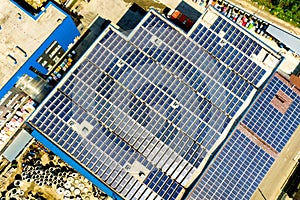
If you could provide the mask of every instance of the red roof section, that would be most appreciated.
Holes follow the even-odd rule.
[[[296,76],[293,74],[292,74],[290,78],[291,84],[298,88],[299,90],[300,88],[300,77]]]

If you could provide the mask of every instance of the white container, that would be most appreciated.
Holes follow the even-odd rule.
[[[58,187],[56,191],[59,195],[64,194],[64,189],[62,187],[59,187],[59,189]]]
[[[74,195],[80,195],[81,193],[80,189],[78,188],[77,187],[74,191]]]

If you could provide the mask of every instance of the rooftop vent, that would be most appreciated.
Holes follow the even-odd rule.
[[[22,20],[22,16],[21,13],[17,13],[17,16],[19,20]]]
[[[161,47],[162,41],[163,40],[161,40],[157,37],[153,35],[150,40],[151,42],[155,44],[155,45],[159,47],[160,45]]]
[[[16,57],[15,59],[12,55],[8,54],[7,56],[12,60],[14,61],[14,64],[18,64],[17,63]]]
[[[24,55],[24,57],[27,57],[27,53],[20,47],[18,45],[16,46],[15,47],[15,48],[22,52]]]
[[[82,131],[84,134],[88,134],[89,133],[89,129],[86,127],[84,127],[83,126]]]
[[[221,40],[219,43],[219,45],[223,47],[223,46],[227,44],[228,43],[224,40]]]
[[[177,101],[173,101],[171,105],[172,108],[176,109],[180,106],[179,105]]]
[[[125,64],[126,63],[122,60],[119,60],[117,64],[118,67],[123,67]]]
[[[135,178],[141,182],[143,182],[150,172],[150,170],[146,168],[143,164],[137,161],[134,161],[134,163],[130,165],[131,164],[127,164],[125,167],[125,168],[128,172],[130,174],[135,177]]]

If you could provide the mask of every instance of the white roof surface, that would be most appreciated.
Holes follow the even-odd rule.
[[[0,44],[1,48],[0,53],[0,88],[2,88],[7,81],[13,76],[26,61],[36,50],[49,36],[59,25],[58,19],[63,20],[66,16],[52,5],[50,5],[44,13],[36,20],[35,20],[30,16],[11,2],[7,0],[1,1],[0,12],[0,23],[1,27],[0,34]],[[14,61],[7,56],[9,55],[13,56],[17,60],[17,64],[14,64]],[[23,52],[15,47],[18,46],[22,49],[27,53],[27,57],[25,57]],[[18,18],[21,16],[21,19]]]

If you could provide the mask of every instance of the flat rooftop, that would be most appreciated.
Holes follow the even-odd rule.
[[[49,4],[45,11],[36,19],[30,15],[10,1],[2,1],[0,8],[0,23],[1,27],[0,34],[0,44],[1,48],[0,53],[0,90],[8,81],[20,68],[27,60],[59,25],[66,17],[65,15],[51,4]],[[8,56],[9,55],[16,59],[16,65],[14,60]],[[28,56],[25,57],[25,51]]]
[[[278,67],[280,62],[282,58],[277,52],[277,51],[263,41],[256,37],[252,34],[222,14],[218,12],[215,8],[209,7],[202,15],[199,19],[195,24],[188,34],[193,38],[195,33],[200,29],[202,25],[211,30],[204,29],[205,31],[202,30],[202,34],[213,39],[214,37],[211,32],[215,33],[221,40],[220,46],[225,46],[230,44],[234,48],[231,50],[236,50],[231,54],[235,56],[237,50],[244,52],[249,58],[253,62],[259,65],[264,69],[268,71],[271,71]],[[201,34],[199,38],[203,39]],[[231,66],[234,63],[230,63]]]

